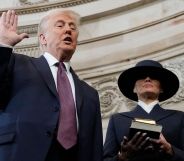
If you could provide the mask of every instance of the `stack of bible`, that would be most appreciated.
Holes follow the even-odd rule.
[[[160,134],[162,130],[162,126],[157,124],[156,123],[154,120],[144,119],[136,118],[133,120],[132,121],[129,131],[129,139],[131,139],[139,130],[142,133],[147,133],[147,136],[151,138],[158,139],[159,139]]]

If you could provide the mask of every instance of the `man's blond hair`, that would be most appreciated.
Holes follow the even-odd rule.
[[[38,34],[42,33],[44,29],[45,26],[47,26],[47,23],[49,19],[51,16],[59,14],[68,15],[74,20],[77,26],[77,28],[80,24],[80,15],[76,12],[72,10],[60,8],[58,9],[54,9],[47,11],[43,17],[42,18],[38,26]]]

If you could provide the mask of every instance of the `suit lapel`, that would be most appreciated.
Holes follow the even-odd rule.
[[[72,68],[70,70],[73,77],[75,88],[75,92],[76,102],[78,117],[80,114],[80,110],[82,105],[83,99],[83,94],[81,90],[82,90],[82,86],[81,82],[78,77],[75,73]]]
[[[50,91],[57,97],[58,97],[57,90],[56,92],[56,87],[54,81],[54,79],[52,75],[51,71],[47,62],[45,58],[44,57],[44,56],[39,57],[41,58],[34,59],[34,61],[32,61],[38,71],[46,84]]]
[[[48,64],[46,60],[42,55],[40,58],[34,59],[33,63],[43,79],[50,91],[57,97],[58,97],[58,95],[52,74]],[[82,86],[81,82],[78,77],[75,73],[71,67],[71,73],[73,77],[75,88],[75,92],[76,100],[77,112],[79,116],[80,114],[80,109],[82,105],[83,99],[83,93],[81,92]]]

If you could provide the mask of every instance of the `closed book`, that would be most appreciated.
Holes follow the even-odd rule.
[[[158,139],[159,139],[160,134],[162,130],[162,126],[157,124],[156,124],[154,120],[142,119],[134,119],[136,120],[132,120],[131,125],[129,131],[129,139],[131,139],[139,130],[142,133],[147,133],[147,135],[146,136],[151,138]]]

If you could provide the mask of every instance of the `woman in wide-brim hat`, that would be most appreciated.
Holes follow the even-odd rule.
[[[136,107],[132,111],[119,113],[112,115],[109,121],[104,148],[104,161],[163,161],[184,161],[184,113],[180,111],[172,110],[167,110],[160,107],[159,102],[164,101],[172,97],[177,91],[179,87],[179,81],[177,77],[174,73],[169,70],[165,68],[158,62],[151,60],[144,60],[138,63],[137,63],[135,67],[130,68],[122,72],[118,80],[118,85],[120,90],[124,96],[134,101],[138,102]],[[159,138],[155,139],[149,137],[149,132],[145,133],[137,132],[131,139],[129,133],[129,128],[132,122],[135,118],[150,119],[158,124],[162,126],[162,131]]]
[[[120,76],[118,80],[118,84],[119,88],[123,95],[132,100],[137,101],[138,99],[137,94],[133,91],[135,84],[136,81],[140,79],[145,78],[148,76],[151,78],[159,80],[161,84],[161,92],[158,97],[159,101],[164,101],[168,99],[174,95],[177,91],[179,87],[179,81],[177,77],[174,73],[169,70],[165,68],[159,63],[155,61],[151,60],[145,60],[136,64],[136,66],[129,69],[123,72]]]

